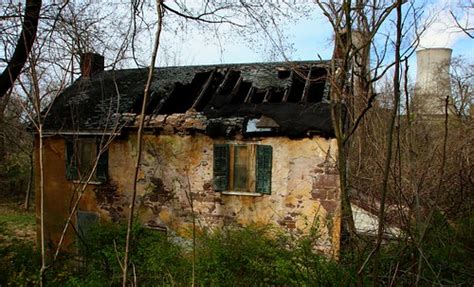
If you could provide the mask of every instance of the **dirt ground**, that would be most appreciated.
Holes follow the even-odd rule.
[[[31,242],[31,244],[35,244],[36,235],[35,220],[34,207],[30,207],[28,211],[24,210],[22,206],[16,202],[0,202],[0,245],[8,245],[8,244],[20,241],[27,242]]]

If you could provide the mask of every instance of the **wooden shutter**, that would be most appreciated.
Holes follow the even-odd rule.
[[[257,145],[256,154],[256,192],[266,194],[271,194],[271,182],[272,160],[272,147],[268,145]]]
[[[107,181],[108,175],[108,150],[106,149],[100,156],[97,164],[96,173],[96,180],[98,181],[103,182]],[[97,146],[97,154],[100,150],[100,142]]]
[[[66,178],[69,180],[77,179],[78,177],[78,171],[76,162],[74,154],[74,142],[69,140],[66,140]]]
[[[229,170],[229,159],[230,149],[228,144],[214,144],[214,162],[213,166],[214,188],[217,191],[221,191],[226,190],[228,186]]]

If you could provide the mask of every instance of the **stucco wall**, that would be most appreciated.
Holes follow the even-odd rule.
[[[82,189],[83,185],[78,184],[74,184],[66,179],[66,153],[65,140],[60,137],[50,137],[44,139],[43,157],[44,191],[44,220],[46,248],[49,249],[56,246],[59,241],[66,221],[78,192]],[[39,147],[38,139],[36,137],[35,142],[35,194],[37,231],[39,243],[40,227],[40,215],[41,205]],[[88,185],[85,189],[84,195],[79,207],[84,210],[96,208],[95,197],[93,193],[93,185]],[[70,227],[67,231],[63,245],[66,248],[74,243],[74,232]],[[71,223],[75,224],[75,217]]]
[[[199,228],[213,228],[228,225],[271,224],[296,234],[307,233],[312,225],[317,226],[319,235],[318,248],[329,254],[337,253],[339,246],[340,224],[340,212],[338,179],[335,165],[336,145],[335,141],[317,137],[295,140],[282,137],[276,137],[248,140],[214,140],[204,135],[145,135],[143,160],[138,183],[138,197],[140,220],[148,225],[166,227],[180,236],[189,235],[192,222],[192,212],[189,197],[193,199],[194,210]],[[212,183],[213,171],[213,143],[253,143],[273,146],[272,190],[271,195],[264,195],[256,197],[248,196],[226,195],[213,191]],[[96,211],[102,220],[120,221],[125,220],[132,188],[132,181],[136,152],[136,136],[130,136],[124,139],[117,139],[109,146],[109,162],[108,166],[109,182],[102,185],[89,185],[80,206],[81,210]],[[65,179],[64,139],[57,137],[45,140],[45,194],[46,226],[48,237],[55,241],[58,235],[59,226],[66,216],[75,185]],[[39,180],[37,172],[37,184]]]

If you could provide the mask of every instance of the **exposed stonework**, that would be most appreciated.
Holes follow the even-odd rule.
[[[112,221],[117,222],[124,220],[125,218],[124,210],[128,208],[128,197],[118,193],[116,185],[108,183],[106,184],[95,186],[93,190],[95,194],[96,203],[100,209],[107,212],[109,217]]]
[[[159,130],[159,133],[163,135],[186,135],[198,133],[206,133],[212,137],[217,136],[233,136],[238,133],[242,133],[242,128],[245,118],[243,117],[217,118],[208,118],[204,115],[193,110],[190,110],[185,113],[174,114],[170,115],[154,115],[145,117],[145,129],[154,129]],[[127,128],[137,128],[140,120],[140,116],[131,117],[128,113],[124,115],[118,115],[120,118],[128,120]]]
[[[189,235],[193,217],[190,200],[192,201],[199,228],[218,228],[226,225],[271,224],[296,235],[310,232],[311,227],[316,227],[318,236],[317,245],[320,250],[329,254],[337,254],[340,224],[339,219],[339,190],[334,161],[336,148],[335,141],[317,137],[294,140],[282,137],[260,138],[234,140],[212,139],[206,135],[145,135],[144,140],[144,148],[143,159],[139,175],[137,204],[140,220],[150,226],[173,231],[180,236]],[[222,142],[235,143],[255,143],[273,146],[272,190],[270,195],[252,196],[226,195],[213,190],[213,144]],[[89,185],[80,206],[81,209],[95,212],[100,215],[101,220],[123,221],[126,217],[132,188],[131,169],[134,165],[136,153],[135,143],[137,138],[132,135],[123,139],[116,139],[109,147],[108,183],[101,185]],[[60,185],[61,193],[48,193],[46,197],[49,212],[47,218],[65,218],[68,209],[55,210],[52,206],[68,206],[75,186],[72,182],[66,180],[64,158],[64,139],[58,137],[47,139],[45,153],[48,157],[54,154],[61,157],[55,162],[46,162],[45,178],[55,175],[56,181],[46,181],[46,190],[57,190]],[[56,238],[60,229],[58,224],[49,228],[52,237]]]
[[[274,159],[272,175],[272,194],[258,197],[226,195],[212,190],[213,144],[221,141],[215,141],[206,136],[145,136],[145,149],[139,183],[139,196],[143,203],[139,213],[144,222],[151,222],[155,225],[165,226],[177,231],[178,235],[186,235],[192,223],[191,197],[199,226],[205,227],[217,227],[226,225],[271,224],[282,227],[296,234],[308,233],[310,227],[317,222],[319,226],[321,248],[326,252],[330,252],[335,247],[332,239],[333,233],[339,227],[335,225],[328,229],[327,224],[337,215],[339,206],[339,194],[338,183],[334,165],[334,156],[335,145],[333,141],[320,138],[293,140],[282,138],[271,138],[235,141],[241,143],[256,143],[272,145],[274,149]],[[126,190],[130,183],[128,177],[116,176],[112,165],[110,169],[111,179],[117,183],[120,190]],[[124,157],[123,153],[115,155],[112,147],[109,156],[111,163],[116,156],[121,158],[120,166],[132,166],[134,157]],[[124,154],[134,154],[133,137],[123,143],[120,151],[124,152],[123,147],[129,148]],[[319,193],[325,196],[314,196]]]

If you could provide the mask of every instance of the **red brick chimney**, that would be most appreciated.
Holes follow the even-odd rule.
[[[80,61],[81,75],[85,78],[89,78],[94,75],[104,70],[104,58],[102,55],[94,53],[83,53],[81,56]]]

